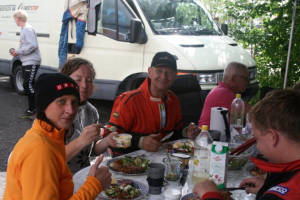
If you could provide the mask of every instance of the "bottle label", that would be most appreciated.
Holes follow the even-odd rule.
[[[203,176],[203,173],[208,175],[209,171],[209,152],[205,150],[201,150],[196,152],[196,158],[194,160],[194,176],[198,176],[199,177]]]
[[[212,146],[210,154],[210,165],[209,163],[210,169],[209,171],[211,179],[220,187],[225,184],[226,176],[226,169],[227,157],[228,147],[228,143],[222,142],[218,142],[214,141]]]

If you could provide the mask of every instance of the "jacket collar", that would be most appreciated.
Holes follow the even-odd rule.
[[[37,133],[39,134],[58,141],[64,142],[64,139],[65,129],[63,129],[59,130],[48,123],[44,121],[37,119],[35,119],[32,126],[32,129],[38,130]]]
[[[252,157],[251,156],[251,160],[256,166],[264,171],[269,172],[273,172],[277,173],[288,172],[299,170],[300,170],[300,160],[298,160],[288,163],[279,163],[281,164],[276,163],[272,163],[268,162]]]
[[[163,99],[154,97],[152,96],[151,95],[149,87],[150,87],[151,81],[149,78],[146,78],[139,88],[140,92],[141,90],[143,94],[147,99],[151,99],[149,100],[155,102],[159,102],[163,103],[164,102]],[[165,99],[167,101],[168,98],[170,94],[170,92],[169,90]]]

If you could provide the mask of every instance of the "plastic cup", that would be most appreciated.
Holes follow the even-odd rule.
[[[117,134],[119,135],[113,137],[113,139],[116,141],[117,145],[115,145],[119,148],[127,148],[131,146],[131,143],[132,135],[124,133],[120,134]]]
[[[171,160],[169,163],[168,161],[166,162],[167,168],[166,167],[167,171],[166,174],[166,179],[169,181],[177,181],[180,177],[180,172],[181,162],[179,160],[171,159]]]

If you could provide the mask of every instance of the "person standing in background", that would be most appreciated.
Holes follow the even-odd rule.
[[[37,39],[35,31],[27,22],[27,13],[22,10],[17,10],[13,15],[15,21],[17,26],[21,27],[20,36],[20,45],[18,50],[11,49],[10,52],[13,57],[19,56],[22,63],[23,85],[25,94],[28,96],[28,109],[23,113],[27,116],[35,115],[35,103],[34,92],[35,94],[34,87],[35,77],[40,66],[41,58]]]

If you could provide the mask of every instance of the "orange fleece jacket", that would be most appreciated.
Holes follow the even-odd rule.
[[[47,200],[84,199],[95,199],[102,188],[101,182],[96,177],[88,176],[85,182],[79,190],[73,196],[73,186],[72,175],[66,163],[65,147],[64,142],[64,134],[65,130],[57,130],[45,122],[36,119],[33,124],[32,128],[27,131],[25,135],[21,138],[15,146],[8,161],[7,174],[7,179],[4,197],[5,200],[17,200],[15,199],[32,200],[40,199]]]

